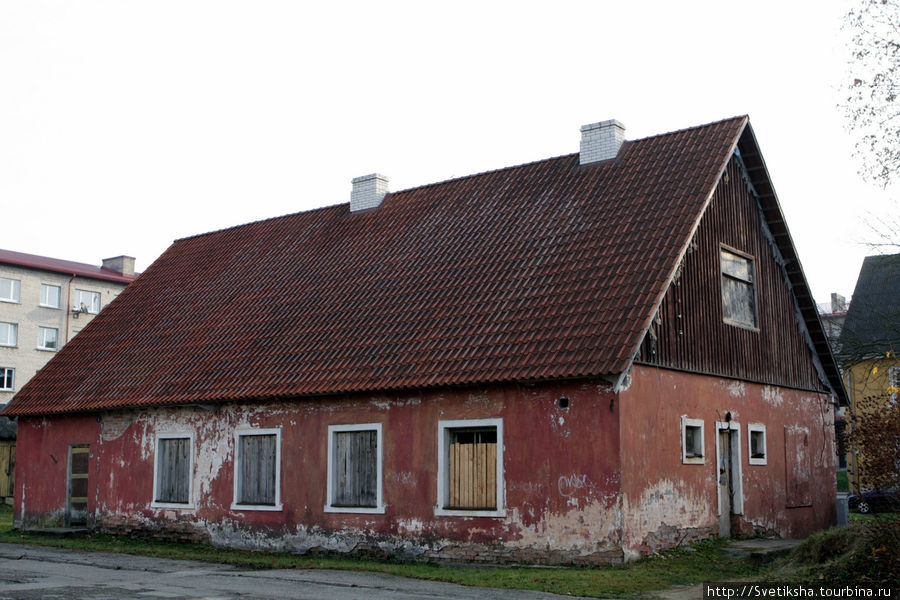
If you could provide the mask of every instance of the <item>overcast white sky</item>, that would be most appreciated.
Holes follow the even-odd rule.
[[[848,71],[842,20],[853,0],[812,1],[702,2],[339,2],[184,0],[0,1],[0,248],[96,264],[105,257],[129,253],[142,271],[176,238],[349,200],[351,178],[376,171],[389,176],[394,190],[577,151],[580,125],[613,117],[625,123],[629,140],[742,114],[749,114],[815,296],[821,303],[833,291],[851,295],[876,215],[897,212],[897,191],[883,191],[860,180],[838,104]]]

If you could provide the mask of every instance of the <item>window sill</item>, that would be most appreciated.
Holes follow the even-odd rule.
[[[705,464],[705,457],[683,457],[682,463],[688,465],[701,465]]]
[[[435,516],[472,517],[485,517],[502,518],[506,517],[506,513],[505,509],[495,510],[477,510],[455,509],[451,509],[435,507],[434,512]]]
[[[195,510],[195,506],[192,504],[174,503],[170,503],[153,501],[150,505],[152,509],[153,508],[171,509],[191,511]]]
[[[4,299],[0,298],[0,302],[4,303],[15,304],[20,304],[20,302],[15,300],[8,299]]]
[[[385,506],[375,507],[352,507],[338,506],[324,505],[324,513],[345,513],[368,514],[385,514]]]
[[[283,506],[281,504],[271,505],[257,505],[239,504],[233,503],[230,507],[232,511],[267,511],[274,512],[283,510]]]
[[[39,347],[35,348],[37,351],[48,352],[56,352],[59,350],[52,348],[46,348]]]
[[[723,322],[727,325],[733,326],[742,329],[753,332],[757,333],[761,332],[758,326],[751,325],[744,323],[738,322],[727,318],[723,318]]]
[[[54,306],[39,304],[39,308],[51,309],[56,310],[61,310],[61,306]]]
[[[16,345],[4,344],[0,344],[0,348],[18,348],[18,346]]]
[[[767,465],[767,458],[749,458],[749,464],[752,465],[762,466]]]

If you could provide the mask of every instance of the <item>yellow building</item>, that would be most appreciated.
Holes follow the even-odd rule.
[[[897,354],[900,349],[900,254],[865,257],[840,339],[838,353],[844,369],[845,380],[851,401],[850,419],[851,443],[848,467],[852,492],[889,483],[897,483],[900,460],[895,444],[900,443],[900,360]],[[868,425],[864,436],[862,428]]]

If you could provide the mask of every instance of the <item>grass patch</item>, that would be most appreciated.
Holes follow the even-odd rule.
[[[0,503],[0,532],[6,532],[12,529],[13,521],[13,515],[12,506],[8,505],[4,503]]]
[[[451,566],[420,563],[401,563],[238,550],[226,548],[215,548],[208,544],[167,543],[126,537],[92,534],[76,537],[52,537],[12,531],[12,512],[9,506],[0,508],[0,542],[36,544],[81,550],[134,554],[154,557],[202,561],[233,565],[245,568],[337,569],[376,572],[406,577],[476,586],[543,591],[579,596],[628,598],[645,597],[652,592],[675,586],[758,576],[762,569],[747,560],[732,557],[718,550],[725,540],[716,539],[700,542],[689,548],[675,549],[622,566],[570,568]]]
[[[820,583],[824,581],[832,585],[850,585],[895,586],[900,577],[900,515],[894,514],[858,515],[846,527],[829,529],[812,535],[785,558],[775,563],[766,575],[771,580],[788,581],[802,583]]]

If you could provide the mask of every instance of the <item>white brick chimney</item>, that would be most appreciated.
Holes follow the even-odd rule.
[[[351,212],[372,208],[379,206],[384,197],[389,191],[388,187],[389,183],[388,177],[375,173],[352,179],[352,187],[350,205]]]
[[[617,120],[613,119],[581,126],[580,163],[582,165],[615,158],[624,140],[625,126]]]

